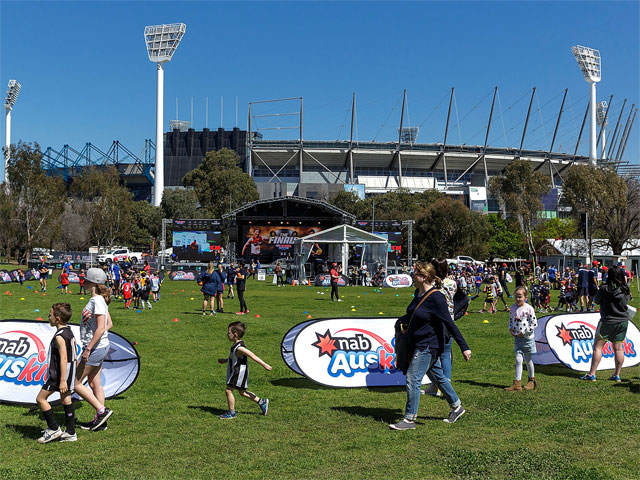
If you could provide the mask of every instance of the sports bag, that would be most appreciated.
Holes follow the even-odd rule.
[[[415,313],[430,294],[437,290],[434,286],[421,300],[409,319],[406,314],[398,318],[395,325],[395,361],[396,369],[401,371],[405,376],[409,367],[414,351],[411,345],[408,333],[409,331],[409,327]]]

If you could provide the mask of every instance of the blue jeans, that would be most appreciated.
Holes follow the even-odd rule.
[[[450,337],[448,342],[444,345],[444,349],[442,355],[440,356],[440,360],[444,376],[451,380],[452,372],[452,349],[453,337]]]
[[[416,420],[420,398],[420,387],[422,379],[425,374],[437,385],[452,408],[458,407],[461,403],[448,378],[444,375],[441,364],[438,357],[433,357],[428,346],[415,351],[406,376],[406,383],[407,399],[404,418],[410,421]]]

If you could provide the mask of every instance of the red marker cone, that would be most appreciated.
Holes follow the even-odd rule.
[[[307,315],[307,317],[305,318],[310,319],[313,317],[310,315],[311,314]]]
[[[173,321],[174,322],[179,322],[179,319],[178,318],[174,318]]]
[[[255,318],[261,318],[261,317],[258,313],[257,315],[256,313]]]
[[[43,318],[41,317],[37,317],[36,320],[39,321],[43,321]]]

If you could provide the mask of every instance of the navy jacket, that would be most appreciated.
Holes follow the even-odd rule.
[[[418,297],[418,290],[416,290],[412,301],[407,308],[407,315],[410,319],[412,314],[414,314],[409,327],[409,335],[412,344],[417,348],[429,347],[434,356],[440,356],[444,350],[446,330],[452,336],[463,352],[470,349],[449,313],[447,302],[445,296],[439,290],[433,293],[416,309],[423,297]]]
[[[222,292],[223,288],[222,283],[219,276],[215,271],[211,274],[209,274],[205,271],[199,275],[198,280],[202,282],[202,286],[201,290],[203,294],[210,295],[216,295],[218,291]]]

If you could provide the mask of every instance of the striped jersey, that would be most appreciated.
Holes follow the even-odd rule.
[[[248,358],[244,355],[238,354],[237,351],[240,347],[245,347],[244,341],[240,340],[238,342],[234,343],[230,350],[227,365],[227,385],[232,386],[240,390],[246,389],[248,384]]]

